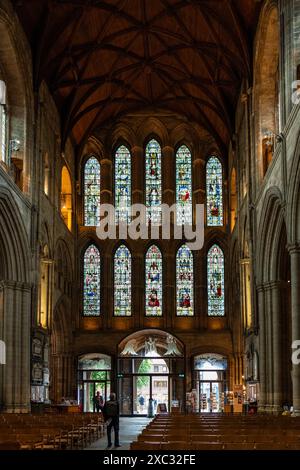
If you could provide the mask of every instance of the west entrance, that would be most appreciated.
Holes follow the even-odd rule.
[[[118,355],[118,394],[120,401],[122,415],[137,416],[153,415],[158,412],[168,411],[177,406],[180,410],[184,408],[185,380],[183,346],[175,337],[159,330],[146,330],[132,335],[120,344]]]

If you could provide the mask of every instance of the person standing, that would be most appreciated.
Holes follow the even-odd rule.
[[[99,391],[97,391],[96,396],[94,398],[94,403],[97,414],[98,413],[103,410],[104,402],[103,397],[101,396]]]
[[[111,393],[108,401],[106,401],[102,411],[103,411],[104,418],[107,423],[107,435],[108,443],[107,448],[111,448],[112,444],[111,433],[113,427],[114,431],[114,435],[115,447],[120,447],[119,438],[119,404],[116,398],[116,393]]]

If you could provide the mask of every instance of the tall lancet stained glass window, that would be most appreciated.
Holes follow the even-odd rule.
[[[100,164],[95,157],[90,157],[87,161],[84,168],[84,226],[98,226],[100,222]]]
[[[223,226],[223,186],[222,165],[220,161],[217,157],[213,156],[208,160],[206,168],[206,187],[207,209],[207,226]]]
[[[152,245],[148,250],[146,254],[145,264],[146,290],[146,316],[162,316],[162,257],[161,252],[156,245]]]
[[[177,316],[193,316],[194,312],[194,291],[193,286],[194,282],[193,277],[193,255],[191,249],[186,245],[182,245],[177,252],[176,261],[176,270],[177,312]]]
[[[224,281],[224,256],[222,251],[220,247],[215,244],[209,249],[207,257],[207,270],[208,288],[207,286],[208,294],[208,316],[224,316],[225,312],[225,308]]]
[[[121,245],[115,252],[114,261],[114,316],[131,316],[131,253],[125,245]]]
[[[178,150],[176,154],[176,201],[177,224],[182,225],[186,224],[188,225],[192,225],[192,167],[191,154],[188,148],[183,144]]]
[[[86,250],[84,255],[83,280],[84,285],[83,288],[83,314],[86,316],[100,316],[100,278],[101,270],[100,255],[99,251],[95,245],[90,245]]]
[[[129,150],[122,144],[117,150],[115,154],[115,206],[116,222],[130,222],[131,191],[131,156]]]
[[[146,189],[146,198],[147,216],[147,220],[153,224],[160,224],[161,220],[161,205],[162,201],[161,178],[161,149],[159,144],[156,140],[152,139],[148,143],[146,147],[146,173],[145,177]]]

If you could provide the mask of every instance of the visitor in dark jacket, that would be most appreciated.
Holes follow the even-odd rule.
[[[111,448],[112,444],[111,434],[112,428],[114,429],[115,447],[120,447],[119,440],[119,404],[116,398],[116,394],[111,392],[110,398],[105,404],[103,408],[103,413],[105,421],[107,421],[107,433],[108,443],[107,448]]]

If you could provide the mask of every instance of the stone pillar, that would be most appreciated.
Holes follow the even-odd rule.
[[[272,412],[273,408],[273,355],[272,344],[273,340],[272,335],[272,299],[271,284],[266,282],[265,287],[265,332],[266,354],[266,360],[265,364],[266,370],[266,396],[265,411]]]
[[[113,199],[112,184],[112,178],[113,174],[112,169],[112,164],[111,160],[107,159],[102,159],[101,162],[101,182],[100,186],[101,194],[100,198],[101,204],[110,204],[114,203]]]
[[[145,200],[144,191],[143,192],[144,184],[144,176],[145,160],[143,148],[139,146],[135,146],[131,148],[132,160],[132,176],[133,174],[132,183],[132,203],[135,204],[139,203],[140,204],[144,204]]]
[[[300,340],[300,268],[300,245],[298,244],[289,247],[289,251],[291,259],[291,306],[292,328],[292,342]],[[300,416],[300,364],[293,364],[292,369],[293,404],[294,414],[296,416]],[[291,353],[292,355],[292,348]]]
[[[272,323],[272,331],[273,353],[272,361],[271,361],[273,369],[273,410],[275,413],[279,412],[282,408],[283,393],[282,372],[282,340],[281,303],[281,282],[272,282],[270,285],[271,289],[272,301],[272,313],[271,317]]]
[[[260,381],[259,388],[260,386],[258,409],[261,413],[265,411],[266,399],[266,340],[265,342],[266,336],[265,313],[265,294],[263,285],[257,287],[258,295],[258,306],[259,328],[259,383]]]
[[[5,412],[21,412],[25,413],[30,411],[30,336],[31,314],[31,288],[29,284],[10,281],[3,281],[0,285],[0,289],[2,292],[2,301],[0,309],[1,327],[1,336],[6,345],[6,364],[1,366],[3,382],[1,388],[1,398]]]
[[[175,158],[174,151],[173,147],[168,146],[164,146],[162,150],[162,181],[163,187],[162,202],[170,206],[176,203],[176,198],[175,194],[176,190],[176,179],[175,162]]]

